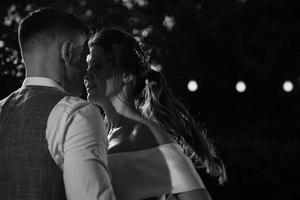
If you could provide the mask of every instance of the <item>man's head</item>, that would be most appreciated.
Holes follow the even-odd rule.
[[[25,63],[27,76],[41,76],[50,78],[56,81],[63,86],[66,91],[80,96],[83,82],[83,77],[87,67],[86,62],[86,55],[88,54],[87,37],[87,30],[78,19],[71,15],[53,8],[43,8],[31,13],[22,20],[19,26],[18,33],[19,44],[24,62]]]

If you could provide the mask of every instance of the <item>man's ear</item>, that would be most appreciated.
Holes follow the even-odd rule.
[[[66,41],[62,44],[61,51],[61,56],[63,60],[65,63],[65,65],[69,65],[72,55],[72,43],[70,41]]]
[[[131,81],[135,80],[135,76],[132,74],[123,73],[123,75],[122,79],[125,84],[128,83],[133,82]]]

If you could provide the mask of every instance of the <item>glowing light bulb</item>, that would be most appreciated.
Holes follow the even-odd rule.
[[[189,91],[193,92],[197,91],[198,87],[198,85],[196,81],[194,80],[190,80],[188,83],[187,87]]]
[[[238,81],[236,84],[236,90],[241,93],[244,92],[245,92],[246,88],[247,88],[245,82],[243,81]]]
[[[285,81],[283,84],[283,90],[286,92],[291,92],[293,90],[294,86],[292,82],[290,81]]]

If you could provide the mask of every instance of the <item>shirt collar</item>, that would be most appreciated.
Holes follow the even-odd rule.
[[[27,77],[23,82],[22,87],[28,86],[30,85],[41,86],[54,87],[61,91],[65,92],[65,91],[62,87],[62,86],[58,84],[58,83],[51,79],[44,77]]]

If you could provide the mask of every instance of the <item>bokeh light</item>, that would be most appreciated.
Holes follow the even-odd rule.
[[[194,92],[197,91],[198,87],[198,83],[194,80],[190,80],[188,83],[187,87],[190,92]]]
[[[293,90],[294,86],[292,82],[288,80],[286,81],[284,81],[283,86],[283,90],[286,92],[291,92]]]
[[[163,26],[165,26],[169,32],[170,31],[173,29],[173,28],[175,24],[175,18],[172,16],[167,16],[169,15],[165,16],[164,20],[163,21]]]
[[[141,7],[144,7],[148,5],[148,1],[146,0],[135,0],[135,3]]]
[[[245,82],[243,81],[238,81],[236,84],[236,90],[241,93],[245,92],[247,87],[246,86]]]
[[[92,9],[91,11],[90,9],[86,11],[86,15],[89,16],[91,16],[93,14]]]
[[[0,40],[0,48],[4,47],[5,43],[4,41]]]

